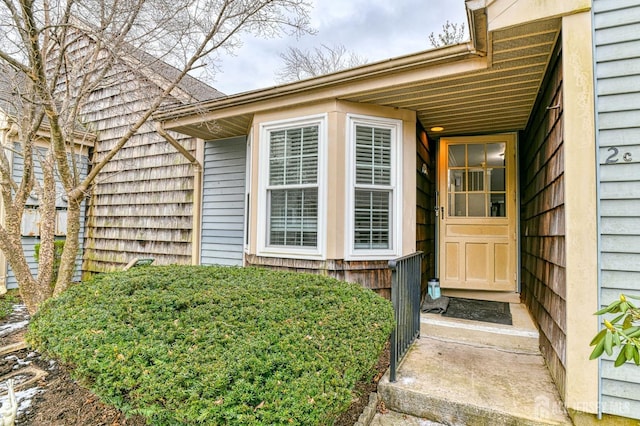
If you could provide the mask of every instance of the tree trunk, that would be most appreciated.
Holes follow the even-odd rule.
[[[33,276],[26,260],[19,235],[7,241],[2,241],[2,249],[19,284],[20,294],[31,316],[36,313],[41,303],[45,301],[50,296],[50,292],[43,288]]]
[[[42,184],[42,190],[39,199],[40,203],[38,208],[40,216],[40,247],[38,259],[38,270],[37,281],[42,288],[42,292],[48,292],[49,297],[53,292],[53,288],[52,284],[53,280],[54,251],[56,202],[56,190],[53,161],[54,163],[53,153],[49,151],[45,159],[40,162],[43,175]]]
[[[80,217],[80,210],[82,199],[79,200],[69,197],[67,215],[67,232],[66,239],[60,263],[57,280],[55,286],[53,294],[55,296],[60,294],[68,288],[73,279],[75,264],[79,249]]]

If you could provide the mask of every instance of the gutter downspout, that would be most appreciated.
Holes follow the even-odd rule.
[[[156,122],[156,132],[166,140],[193,165],[194,171],[193,206],[192,221],[192,248],[191,252],[192,260],[191,265],[200,265],[202,227],[201,225],[202,217],[203,173],[203,168],[200,162],[163,128],[162,123]]]

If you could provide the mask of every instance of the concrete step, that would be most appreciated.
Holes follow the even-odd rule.
[[[410,350],[398,369],[396,383],[390,383],[388,372],[380,381],[378,387],[379,396],[389,410],[418,418],[450,425],[514,425],[523,426],[568,425],[572,424],[564,409],[558,394],[540,354],[524,351],[459,342],[454,330],[450,332],[454,340],[448,341],[436,337],[422,336]]]
[[[509,303],[512,316],[512,325],[507,325],[445,317],[439,314],[421,314],[421,336],[437,338],[484,346],[495,347],[510,350],[535,353],[539,353],[539,333],[523,304]]]
[[[384,413],[377,413],[374,417],[369,426],[445,426],[443,424],[412,416],[405,414],[392,411],[388,411]]]

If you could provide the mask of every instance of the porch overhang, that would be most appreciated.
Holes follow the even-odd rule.
[[[488,20],[496,14],[490,8],[500,7],[501,1],[467,1],[467,12],[471,33],[471,42],[434,49],[362,66],[311,79],[225,97],[159,112],[154,117],[164,128],[207,140],[227,138],[248,134],[254,114],[264,111],[301,106],[332,99],[412,110],[416,112],[418,121],[432,137],[518,131],[524,129],[528,121],[561,30],[561,14],[568,11],[554,11],[554,16],[508,26],[502,15],[499,29]],[[445,129],[437,133],[429,130],[436,126]]]

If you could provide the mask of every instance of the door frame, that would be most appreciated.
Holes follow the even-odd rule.
[[[485,141],[490,142],[497,137],[512,139],[510,148],[511,168],[511,188],[506,188],[507,197],[513,196],[513,236],[515,240],[512,254],[514,258],[513,264],[515,285],[513,291],[461,289],[451,289],[443,288],[443,294],[456,295],[463,297],[478,298],[519,302],[519,294],[521,290],[521,259],[520,210],[519,153],[518,147],[519,141],[517,132],[502,133],[467,136],[443,136],[436,142],[436,187],[435,196],[436,203],[434,207],[436,211],[435,242],[435,268],[436,276],[442,279],[443,272],[441,266],[442,257],[445,253],[441,253],[441,240],[443,236],[443,221],[442,214],[448,214],[448,208],[443,212],[441,207],[448,203],[448,194],[441,191],[442,180],[447,169],[447,164],[445,164],[446,152],[443,152],[444,141],[465,140],[480,142]]]

